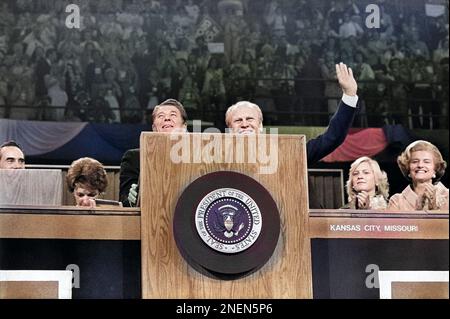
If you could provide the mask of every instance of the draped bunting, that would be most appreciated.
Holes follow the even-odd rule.
[[[150,130],[149,125],[133,124],[99,124],[52,122],[22,121],[0,119],[0,143],[9,140],[14,140],[22,146],[29,162],[60,163],[70,164],[75,159],[86,156],[93,157],[106,164],[119,165],[123,154],[126,150],[139,147],[139,140],[141,132]],[[374,156],[385,150],[388,146],[400,151],[412,141],[419,138],[411,136],[411,132],[400,125],[388,125],[382,128],[351,129],[343,144],[321,161],[326,162],[350,162],[362,156]],[[279,134],[305,134],[308,140],[321,134],[327,129],[323,127],[279,127]]]
[[[77,137],[61,147],[49,153],[40,155],[39,159],[48,162],[63,161],[68,162],[81,157],[91,157],[96,159],[105,164],[115,165],[119,164],[123,155],[126,150],[139,147],[139,142],[141,131],[148,131],[148,125],[102,124],[88,124],[81,133]]]
[[[343,144],[330,154],[321,160],[324,162],[345,162],[352,161],[362,156],[367,156],[371,157],[381,152],[388,146],[388,142],[382,128],[370,128],[366,129],[360,130],[351,129]]]
[[[139,148],[139,143],[140,135],[142,131],[151,131],[151,127],[149,125],[133,124],[91,124],[89,125],[102,140],[120,150],[127,150],[131,148]]]
[[[66,144],[75,137],[86,127],[87,123],[65,123],[53,122],[31,121],[23,121],[4,119],[0,119],[0,144],[4,142],[4,141],[13,140],[21,145],[26,155],[37,155],[50,152]]]
[[[95,158],[105,163],[112,164],[116,164],[120,163],[121,157],[126,150],[139,147],[139,140],[141,132],[150,130],[148,125],[132,124],[97,124],[79,123],[23,121],[0,119],[0,143],[9,140],[13,140],[20,144],[23,148],[26,156],[28,160],[38,159],[40,162],[45,161],[49,163],[64,162],[68,164],[75,159],[86,156]]]

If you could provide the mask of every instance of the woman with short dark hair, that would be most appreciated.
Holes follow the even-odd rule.
[[[102,164],[96,160],[88,157],[77,159],[72,163],[69,169],[66,177],[66,181],[70,191],[72,192],[77,206],[83,206],[96,207],[95,199],[106,190],[108,183],[107,176]]]

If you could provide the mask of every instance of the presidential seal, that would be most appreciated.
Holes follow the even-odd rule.
[[[280,231],[280,218],[277,206],[269,191],[256,180],[244,174],[230,171],[216,171],[199,177],[188,185],[178,199],[173,218],[173,233],[176,244],[181,255],[189,265],[202,274],[219,280],[232,280],[244,277],[258,270],[270,259],[278,242]]]
[[[230,254],[241,252],[251,247],[256,241],[261,233],[262,223],[262,217],[261,212],[257,204],[249,195],[242,191],[231,188],[222,188],[213,191],[206,195],[200,202],[196,209],[195,218],[195,223],[198,234],[206,245],[217,251]]]

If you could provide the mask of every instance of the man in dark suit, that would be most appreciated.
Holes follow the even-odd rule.
[[[140,170],[140,153],[139,149],[133,149],[127,151],[122,158],[120,172],[120,192],[119,197],[124,206],[135,206],[137,201],[138,185]],[[152,114],[152,130],[155,132],[165,132],[186,131],[187,125],[187,114],[182,104],[176,100],[172,99],[168,99],[155,107]]]
[[[339,83],[343,91],[343,97],[339,104],[338,109],[331,119],[327,130],[321,135],[308,141],[306,145],[308,165],[313,164],[332,152],[344,141],[349,129],[351,126],[355,115],[358,98],[357,94],[357,84],[353,76],[352,70],[342,63],[336,65],[336,72]],[[241,101],[228,108],[226,115],[226,123],[231,132],[241,134],[250,134],[263,132],[263,118],[261,110],[256,104],[246,101]]]

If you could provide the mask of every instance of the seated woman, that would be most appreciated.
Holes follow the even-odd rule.
[[[404,211],[419,210],[449,210],[449,191],[439,180],[445,174],[446,163],[437,147],[427,141],[419,140],[410,144],[401,155],[397,158],[397,162],[402,173],[409,181],[410,185],[405,188],[402,193],[394,194],[389,201],[388,210],[400,210]]]
[[[102,193],[105,191],[108,183],[107,176],[102,164],[96,160],[88,157],[77,159],[72,163],[69,169],[66,177],[66,181],[70,191],[73,193],[76,204],[76,206],[83,206],[96,207],[95,199]]]
[[[352,163],[349,172],[349,178],[346,184],[346,186],[348,197],[348,204],[343,208],[358,209],[384,210],[387,206],[389,187],[387,176],[385,172],[381,170],[379,164],[374,160],[368,157],[360,157]]]

